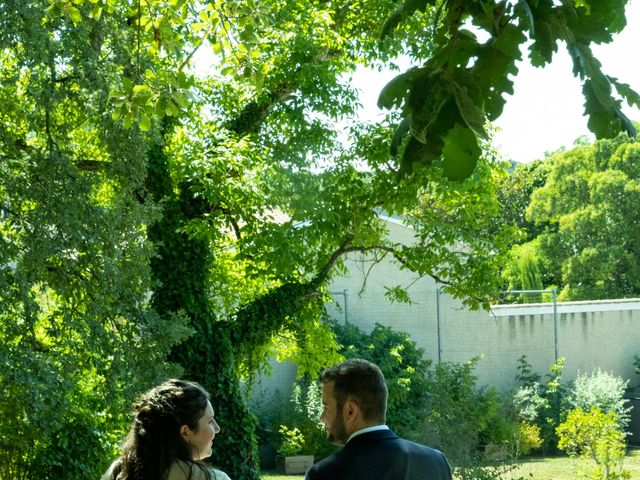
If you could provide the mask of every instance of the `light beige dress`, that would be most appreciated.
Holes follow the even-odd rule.
[[[169,470],[166,480],[208,480],[207,476],[203,470],[198,465],[180,460],[173,463]],[[230,480],[229,476],[221,470],[210,468],[207,469],[210,474],[210,480]]]
[[[208,467],[209,477],[206,474],[198,465],[180,460],[178,460],[171,465],[166,480],[230,480],[230,477],[222,471]],[[112,472],[120,460],[116,460],[104,475],[101,480],[110,480],[112,477]]]

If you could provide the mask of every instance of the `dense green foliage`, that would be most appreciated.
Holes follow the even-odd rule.
[[[383,36],[404,36],[404,30],[398,33],[395,29],[434,7],[439,8],[430,33],[435,41],[428,61],[399,75],[387,85],[380,95],[379,105],[389,108],[401,105],[403,119],[396,131],[392,148],[397,149],[402,138],[411,131],[400,165],[401,174],[409,172],[417,165],[428,165],[442,157],[442,167],[449,178],[462,178],[473,169],[480,155],[478,139],[487,137],[484,127],[485,119],[493,120],[500,116],[505,103],[505,94],[513,94],[513,80],[508,76],[518,73],[516,62],[522,59],[521,48],[530,39],[529,57],[533,65],[540,66],[550,62],[560,42],[565,44],[573,63],[573,73],[582,81],[588,125],[598,138],[612,137],[623,130],[635,136],[635,128],[620,110],[620,96],[630,104],[640,105],[640,96],[618,80],[602,72],[600,62],[591,54],[590,43],[611,41],[613,35],[625,26],[624,8],[627,0],[577,1],[579,0],[492,1],[451,0],[443,3],[436,0],[404,0],[383,27]]]
[[[484,119],[477,106],[484,103],[492,119],[499,111],[507,76],[526,22],[497,18],[496,37],[480,47],[458,28],[468,15],[485,30],[487,15],[508,4],[486,2],[424,2],[424,12],[409,16],[394,1],[328,3],[317,0],[256,2],[252,0],[197,2],[189,0],[4,0],[0,5],[0,478],[95,478],[114,457],[133,397],[168,375],[185,375],[209,389],[223,432],[215,441],[214,461],[238,480],[257,477],[256,423],[243,400],[240,382],[261,367],[276,346],[310,374],[337,357],[334,339],[321,320],[324,286],[343,267],[341,257],[351,251],[391,254],[404,267],[440,280],[448,291],[472,306],[486,306],[498,283],[500,259],[512,231],[490,229],[498,210],[494,180],[500,175],[492,158],[477,158],[481,151],[471,131],[482,133]],[[358,103],[346,77],[360,64],[382,64],[402,53],[443,70],[441,80],[455,73],[454,89],[445,98],[433,90],[444,159],[443,167],[406,169],[410,148],[402,156],[389,156],[401,135],[393,135],[406,112],[393,111],[380,125],[357,125],[338,138],[338,120],[352,116]],[[601,135],[623,126],[624,118],[610,115],[617,104],[606,93],[609,80],[629,99],[635,98],[623,85],[601,75],[587,45],[591,40],[608,41],[624,25],[623,0],[550,8],[546,1],[531,6],[532,19],[548,27],[550,20],[574,12],[580,21],[566,23],[566,32],[576,31],[575,56],[587,68],[587,92],[594,128]],[[442,53],[451,45],[458,61],[473,59],[490,70],[478,90],[465,90],[469,85],[461,69],[444,74]],[[378,219],[378,209],[406,217],[415,226],[417,242],[411,246],[395,245]],[[550,59],[555,35],[548,44],[535,41],[536,60]],[[396,26],[394,33],[380,40],[380,25]],[[505,62],[486,62],[502,49],[508,57]],[[429,109],[424,97],[415,100],[420,109]],[[415,115],[416,122],[429,121],[429,116]]]
[[[143,141],[137,130],[124,128],[110,119],[108,85],[128,54],[116,18],[105,17],[99,27],[92,21],[77,29],[66,19],[55,15],[41,17],[49,2],[3,2],[0,11],[0,208],[0,411],[0,478],[5,479],[40,478],[73,479],[94,477],[114,457],[132,400],[143,389],[178,370],[164,362],[170,347],[185,338],[188,332],[182,316],[160,317],[149,304],[148,292],[152,287],[149,263],[154,247],[146,241],[145,227],[159,215],[153,203],[138,199],[145,173]],[[97,41],[110,45],[110,56],[99,57]],[[68,29],[69,35],[55,34]]]
[[[467,479],[482,478],[483,473],[482,469],[488,461],[478,447],[491,444],[493,446],[505,445],[507,453],[501,460],[504,468],[488,469],[484,478],[500,478],[510,470],[511,450],[509,444],[514,441],[517,426],[503,409],[503,403],[495,388],[478,387],[473,369],[479,358],[475,358],[465,363],[458,364],[445,362],[436,364],[428,373],[428,400],[425,407],[426,430],[423,438],[425,443],[439,447],[451,462],[457,476]]]
[[[418,419],[423,418],[423,411],[429,392],[427,373],[430,367],[430,362],[423,359],[423,350],[417,347],[407,334],[378,323],[368,335],[353,324],[338,324],[334,326],[338,342],[342,347],[340,351],[346,358],[363,358],[377,364],[385,376],[389,392],[387,414],[387,425],[400,435],[412,438],[418,437],[424,426]]]
[[[337,447],[327,441],[324,425],[320,418],[322,411],[322,393],[320,384],[316,381],[301,379],[295,386],[287,409],[280,418],[281,424],[279,430],[280,436],[278,440],[278,452],[284,455],[283,448],[290,444],[292,430],[298,430],[299,436],[299,449],[295,454],[313,455],[317,460],[323,458],[336,451]]]
[[[538,427],[542,441],[541,447],[544,452],[557,452],[557,436],[556,429],[562,421],[567,410],[569,390],[568,386],[562,383],[562,373],[564,366],[564,358],[560,358],[550,368],[544,379],[538,374],[533,371],[525,356],[519,358],[518,367],[519,372],[517,379],[521,385],[514,394],[513,401],[518,419]]]
[[[617,376],[597,369],[591,375],[579,374],[571,384],[562,384],[562,371],[564,362],[562,358],[552,366],[544,381],[540,381],[542,377],[533,371],[525,356],[519,359],[518,369],[519,373],[517,378],[521,385],[513,394],[513,405],[519,420],[538,427],[543,441],[542,447],[543,451],[555,452],[558,448],[569,451],[572,447],[575,454],[582,453],[583,447],[576,446],[576,435],[581,436],[593,433],[596,431],[580,431],[581,422],[589,420],[582,418],[583,413],[597,412],[596,416],[605,415],[615,419],[616,427],[623,439],[629,420],[630,407],[627,405],[628,401],[624,398],[628,382]],[[612,440],[603,440],[603,445]],[[561,431],[564,438],[560,436]]]
[[[584,464],[578,464],[577,474],[586,480],[620,480],[630,478],[630,474],[622,468],[625,454],[625,444],[624,435],[620,428],[618,420],[614,411],[606,413],[596,407],[585,411],[580,406],[569,412],[566,419],[557,429],[559,441],[558,447],[573,457],[577,456],[583,459]]]
[[[517,224],[529,227],[529,242],[513,247],[509,263],[503,274],[510,288],[558,288],[560,300],[579,300],[634,297],[640,295],[640,279],[635,267],[640,257],[637,242],[638,234],[637,208],[640,176],[640,144],[622,135],[612,140],[600,140],[591,145],[581,145],[567,152],[558,152],[532,169],[540,174],[530,175],[531,167],[517,168],[515,176],[527,178],[524,183],[532,193],[525,209],[526,219]],[[505,184],[503,189],[505,198],[514,198],[513,185]],[[539,184],[543,174],[544,184]]]

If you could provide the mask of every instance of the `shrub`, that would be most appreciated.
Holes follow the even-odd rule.
[[[427,372],[432,362],[423,359],[423,352],[410,338],[408,334],[394,330],[390,327],[377,324],[369,335],[352,324],[341,325],[335,324],[334,329],[338,343],[342,345],[341,354],[348,358],[363,358],[378,365],[385,377],[389,392],[387,413],[388,425],[399,435],[413,439],[420,439],[424,428],[424,406],[428,399],[428,395],[431,390],[427,380]]]
[[[567,410],[568,388],[561,381],[565,358],[560,358],[552,365],[543,383],[540,376],[532,372],[531,366],[524,355],[519,359],[519,374],[516,378],[523,384],[514,394],[513,399],[517,417],[521,422],[533,424],[538,427],[542,441],[542,448],[544,452],[552,452],[557,451],[557,439],[556,428],[562,421]]]
[[[625,381],[620,377],[596,368],[591,375],[579,374],[573,383],[573,387],[569,398],[569,402],[574,408],[579,407],[587,411],[597,407],[605,413],[614,412],[621,430],[624,431],[629,423],[631,407],[626,407],[627,401],[624,396],[629,381]]]
[[[517,425],[508,419],[503,410],[503,404],[495,389],[477,389],[473,370],[479,358],[475,358],[463,364],[449,363],[440,363],[428,372],[429,392],[425,415],[427,422],[427,428],[423,442],[441,447],[454,467],[456,476],[463,479],[482,478],[499,478],[512,470],[515,450],[513,446]],[[503,459],[500,468],[484,468],[489,460],[479,448],[481,444],[503,445],[507,458]]]
[[[335,451],[335,447],[327,441],[324,425],[320,420],[320,416],[322,409],[321,388],[317,381],[309,381],[303,378],[298,381],[294,387],[289,405],[290,410],[287,414],[287,420],[289,424],[298,428],[301,433],[303,441],[300,453],[305,454],[313,455],[318,458],[322,458]]]
[[[596,406],[587,412],[580,407],[577,407],[569,413],[565,422],[558,426],[557,431],[559,441],[557,446],[573,457],[578,457],[584,461],[578,465],[576,474],[588,480],[614,480],[630,478],[629,472],[622,469],[625,452],[625,446],[624,435],[620,429],[616,413],[612,411],[606,413]],[[594,461],[595,465],[591,464],[590,460]]]
[[[540,434],[540,429],[537,425],[529,423],[521,423],[517,431],[517,440],[516,445],[518,450],[518,455],[527,455],[533,450],[540,448],[542,445],[543,441]]]
[[[280,444],[277,451],[280,455],[287,456],[292,456],[297,455],[303,452],[304,442],[304,437],[301,431],[297,428],[289,428],[284,425],[280,425],[279,431],[281,438]]]

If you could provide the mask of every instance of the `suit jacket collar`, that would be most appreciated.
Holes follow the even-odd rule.
[[[381,441],[398,438],[398,436],[392,431],[388,429],[378,430],[361,434],[354,437],[344,446],[343,450],[351,449],[358,447],[362,445],[374,443]]]

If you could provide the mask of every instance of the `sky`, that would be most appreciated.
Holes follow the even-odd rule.
[[[531,67],[525,54],[518,66],[520,71],[514,80],[514,95],[506,97],[507,101],[503,113],[494,124],[499,129],[494,138],[494,144],[504,158],[526,163],[544,157],[545,153],[554,151],[561,147],[571,148],[577,138],[583,135],[592,137],[587,127],[587,117],[583,116],[584,100],[581,91],[581,82],[573,76],[571,61],[564,44],[560,44],[551,64],[543,68]],[[608,45],[593,45],[594,55],[601,61],[603,72],[630,86],[640,93],[640,0],[630,0],[627,6],[627,27]],[[396,72],[371,73],[362,71],[354,76],[353,83],[361,92],[362,117],[371,121],[384,115],[376,106],[378,93],[388,80],[396,76]],[[640,110],[636,108],[630,109],[625,102],[622,111],[633,121],[640,122]]]

